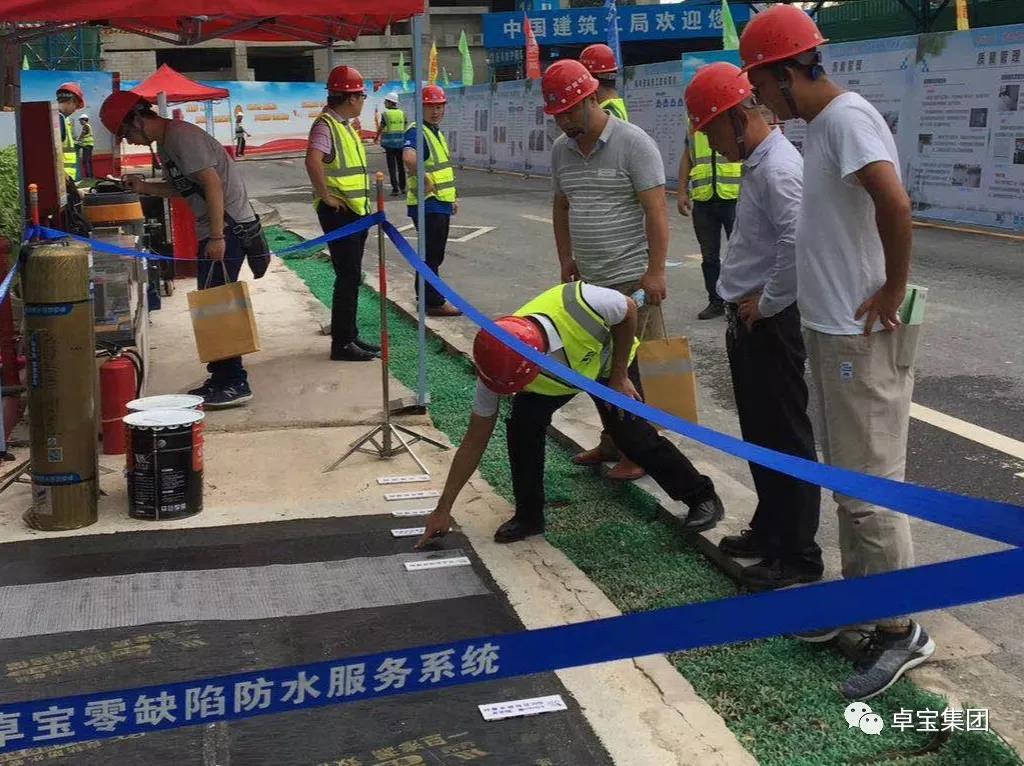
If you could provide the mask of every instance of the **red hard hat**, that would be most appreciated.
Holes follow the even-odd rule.
[[[597,90],[598,82],[582,63],[576,60],[564,59],[552,64],[542,76],[542,91],[545,104],[544,109],[547,114],[556,115],[570,110]]]
[[[579,60],[592,75],[614,73],[619,69],[614,52],[608,45],[597,43],[586,47],[581,54]]]
[[[740,40],[740,55],[745,71],[775,62],[785,60],[814,49],[826,42],[813,19],[806,13],[798,8],[788,5],[775,5],[757,14],[747,23]]]
[[[365,93],[365,82],[363,77],[354,67],[343,65],[333,68],[329,75],[327,83],[327,89],[329,93]]]
[[[751,86],[746,74],[741,72],[740,68],[728,62],[716,62],[703,67],[698,70],[687,87],[685,93],[686,108],[694,130],[702,130],[715,118],[749,98],[752,93]]]
[[[117,136],[123,124],[130,114],[140,105],[152,105],[149,101],[135,92],[128,90],[120,90],[114,92],[105,99],[100,109],[100,120],[110,133]]]
[[[496,393],[504,395],[511,394],[522,389],[534,380],[540,372],[539,366],[528,360],[482,329],[477,334],[474,342],[473,353],[479,377],[488,388]],[[545,351],[545,340],[539,325],[525,317],[507,316],[496,320],[497,325],[527,345],[541,352]]]
[[[422,103],[426,105],[432,105],[445,104],[447,100],[445,92],[441,86],[431,84],[424,87],[422,91]]]
[[[56,90],[57,93],[64,92],[68,92],[74,95],[79,100],[82,109],[87,105],[83,92],[81,88],[77,83],[71,82],[67,82],[58,86]]]

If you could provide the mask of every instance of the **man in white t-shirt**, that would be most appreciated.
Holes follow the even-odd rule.
[[[505,544],[544,532],[544,468],[546,432],[554,413],[573,398],[579,390],[548,374],[481,329],[473,344],[479,379],[468,430],[455,455],[437,508],[426,520],[426,530],[417,547],[448,532],[454,500],[478,466],[497,421],[500,396],[514,394],[507,426],[507,439],[516,514],[497,529],[494,541]],[[577,281],[552,287],[513,314],[497,320],[498,325],[528,345],[592,380],[599,380],[620,393],[639,400],[639,374],[635,362],[637,311],[635,302],[618,291]],[[689,460],[648,422],[595,398],[602,422],[623,453],[647,471],[671,498],[688,504],[690,511],[683,525],[691,532],[711,529],[723,517],[723,507],[710,478],[699,473]]]
[[[844,91],[825,76],[818,48],[825,41],[810,16],[795,7],[778,5],[756,15],[744,30],[739,51],[755,92],[782,119],[803,118],[807,123],[804,156],[803,197],[796,233],[797,297],[822,425],[820,436],[825,460],[832,465],[900,481],[904,478],[913,371],[898,354],[903,332],[899,317],[909,274],[912,234],[911,206],[901,180],[898,155],[891,131],[878,111],[858,94]],[[843,576],[857,577],[913,566],[913,549],[908,517],[836,492]],[[929,659],[936,645],[918,623],[906,617],[878,620],[857,673],[844,684],[843,693],[850,699],[869,699],[887,690],[905,671]],[[828,641],[840,633],[837,629],[802,635],[805,640]]]

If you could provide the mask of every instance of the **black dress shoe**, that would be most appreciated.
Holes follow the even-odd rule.
[[[741,581],[752,590],[768,590],[782,588],[798,584],[815,582],[822,579],[823,574],[821,570],[809,570],[800,568],[780,559],[772,559],[744,568],[740,575]]]
[[[357,337],[353,342],[354,344],[363,350],[375,354],[379,354],[381,350],[380,346],[363,340]]]
[[[526,524],[515,517],[503,523],[496,531],[494,535],[494,541],[498,543],[510,543],[522,540],[527,537],[544,533],[544,524]]]
[[[684,531],[694,533],[706,531],[714,527],[724,517],[724,507],[720,498],[715,493],[712,497],[700,503],[690,507],[690,512],[682,524]]]
[[[737,558],[767,558],[770,554],[768,541],[751,529],[745,529],[738,535],[723,536],[718,546],[720,551],[725,554]]]
[[[371,361],[377,358],[377,355],[362,348],[353,341],[338,349],[332,350],[330,355],[330,359],[336,361]]]
[[[724,315],[725,311],[724,302],[711,301],[698,315],[698,320],[707,320],[722,316]]]

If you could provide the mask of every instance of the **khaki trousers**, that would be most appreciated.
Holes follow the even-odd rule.
[[[892,332],[878,331],[868,335],[830,335],[804,328],[809,364],[821,422],[817,429],[827,464],[885,478],[903,481],[905,473],[910,404],[914,385],[913,366],[898,364],[897,358],[903,327]],[[903,514],[838,493],[833,493],[838,506],[839,538],[843,577],[855,577],[910,567],[914,564],[913,546],[908,518]],[[878,621],[884,628],[906,625],[906,619]]]

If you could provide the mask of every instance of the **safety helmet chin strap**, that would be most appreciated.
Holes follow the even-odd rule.
[[[779,89],[785,100],[793,118],[798,118],[799,114],[786,68],[787,63],[791,66],[804,69],[813,82],[825,75],[825,70],[822,64],[821,52],[816,49],[801,54],[787,61],[776,63],[772,67]]]

